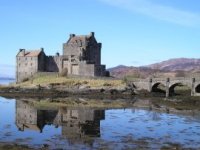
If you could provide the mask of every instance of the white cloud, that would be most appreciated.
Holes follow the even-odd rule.
[[[112,5],[116,6],[120,8],[126,9],[130,11],[135,13],[139,13],[153,18],[181,25],[186,26],[196,26],[200,25],[200,14],[182,10],[172,7],[154,3],[152,1],[148,0],[99,0],[106,3]]]

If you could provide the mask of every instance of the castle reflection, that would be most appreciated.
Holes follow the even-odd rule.
[[[34,130],[38,131],[42,133],[45,126],[46,125],[54,125],[57,129],[57,127],[61,127],[62,129],[62,137],[67,138],[68,141],[72,143],[82,141],[82,142],[89,137],[100,137],[100,121],[105,119],[105,110],[98,110],[87,108],[70,108],[64,107],[57,109],[40,109],[36,108],[30,104],[26,101],[20,100],[16,100],[16,125],[20,131],[24,131],[28,129],[30,130]]]

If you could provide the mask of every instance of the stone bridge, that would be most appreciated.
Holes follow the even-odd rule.
[[[200,78],[187,78],[181,77],[177,78],[155,78],[143,79],[139,79],[129,80],[127,84],[134,88],[139,90],[143,89],[148,91],[151,92],[155,92],[158,88],[159,85],[163,85],[165,87],[166,97],[167,97],[171,96],[174,92],[175,87],[184,85],[188,86],[191,90],[191,96],[200,96]]]

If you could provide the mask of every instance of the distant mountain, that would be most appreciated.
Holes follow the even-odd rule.
[[[149,76],[154,76],[156,73],[160,75],[161,76],[175,76],[177,72],[183,71],[184,72],[200,72],[200,59],[195,59],[181,58],[177,58],[175,59],[171,59],[161,62],[145,66],[138,67],[128,66],[121,65],[113,68],[107,69],[110,71],[111,75],[117,77],[121,77],[119,78],[126,76],[142,77],[145,78]]]
[[[153,69],[158,69],[164,71],[181,71],[179,70],[184,71],[200,71],[200,59],[194,59],[182,58],[179,58],[175,59],[171,59],[158,63],[152,64],[145,67],[147,67]]]
[[[152,69],[145,67],[134,67],[132,66],[128,67],[130,66],[119,65],[119,66],[112,68],[108,69],[108,71],[110,71],[111,76],[117,77],[119,78],[123,78],[121,77],[132,75],[130,76],[134,75],[136,77],[141,77],[143,78],[147,76],[155,70],[153,69]]]
[[[137,69],[136,67],[130,67],[122,65],[117,66],[109,69],[107,70],[116,74],[121,74],[122,73],[123,74],[127,72],[133,71]]]

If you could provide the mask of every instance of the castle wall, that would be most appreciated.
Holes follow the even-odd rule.
[[[95,41],[91,41],[90,44],[86,50],[87,60],[88,63],[92,63],[96,65],[100,65],[101,63],[101,53],[100,55],[101,51],[101,43],[96,43]]]
[[[38,71],[38,58],[36,57],[17,57],[17,62],[16,69],[17,73],[16,71],[17,77],[17,82],[21,82],[22,81],[26,78],[30,77]]]
[[[75,56],[79,56],[80,55],[80,51],[81,47],[75,45],[75,43],[71,43],[71,44],[64,43],[63,46],[63,55],[66,56],[70,56],[74,55]]]
[[[79,75],[86,76],[95,76],[95,65],[93,64],[87,64],[83,62],[82,61],[79,65]]]
[[[17,82],[20,82],[26,79],[31,77],[36,73],[39,71],[45,71],[45,57],[46,57],[44,53],[45,52],[41,52],[39,56],[17,56],[16,59],[16,76]]]
[[[46,64],[45,65],[47,73],[48,72],[59,72],[60,68],[59,65],[60,67],[60,57],[58,56],[50,56],[46,57]]]
[[[105,76],[106,74],[106,72],[105,65],[97,65],[99,66],[95,66],[95,76]]]
[[[46,60],[46,56],[44,52],[40,53],[40,55],[38,57],[38,71],[42,72],[45,71]]]

